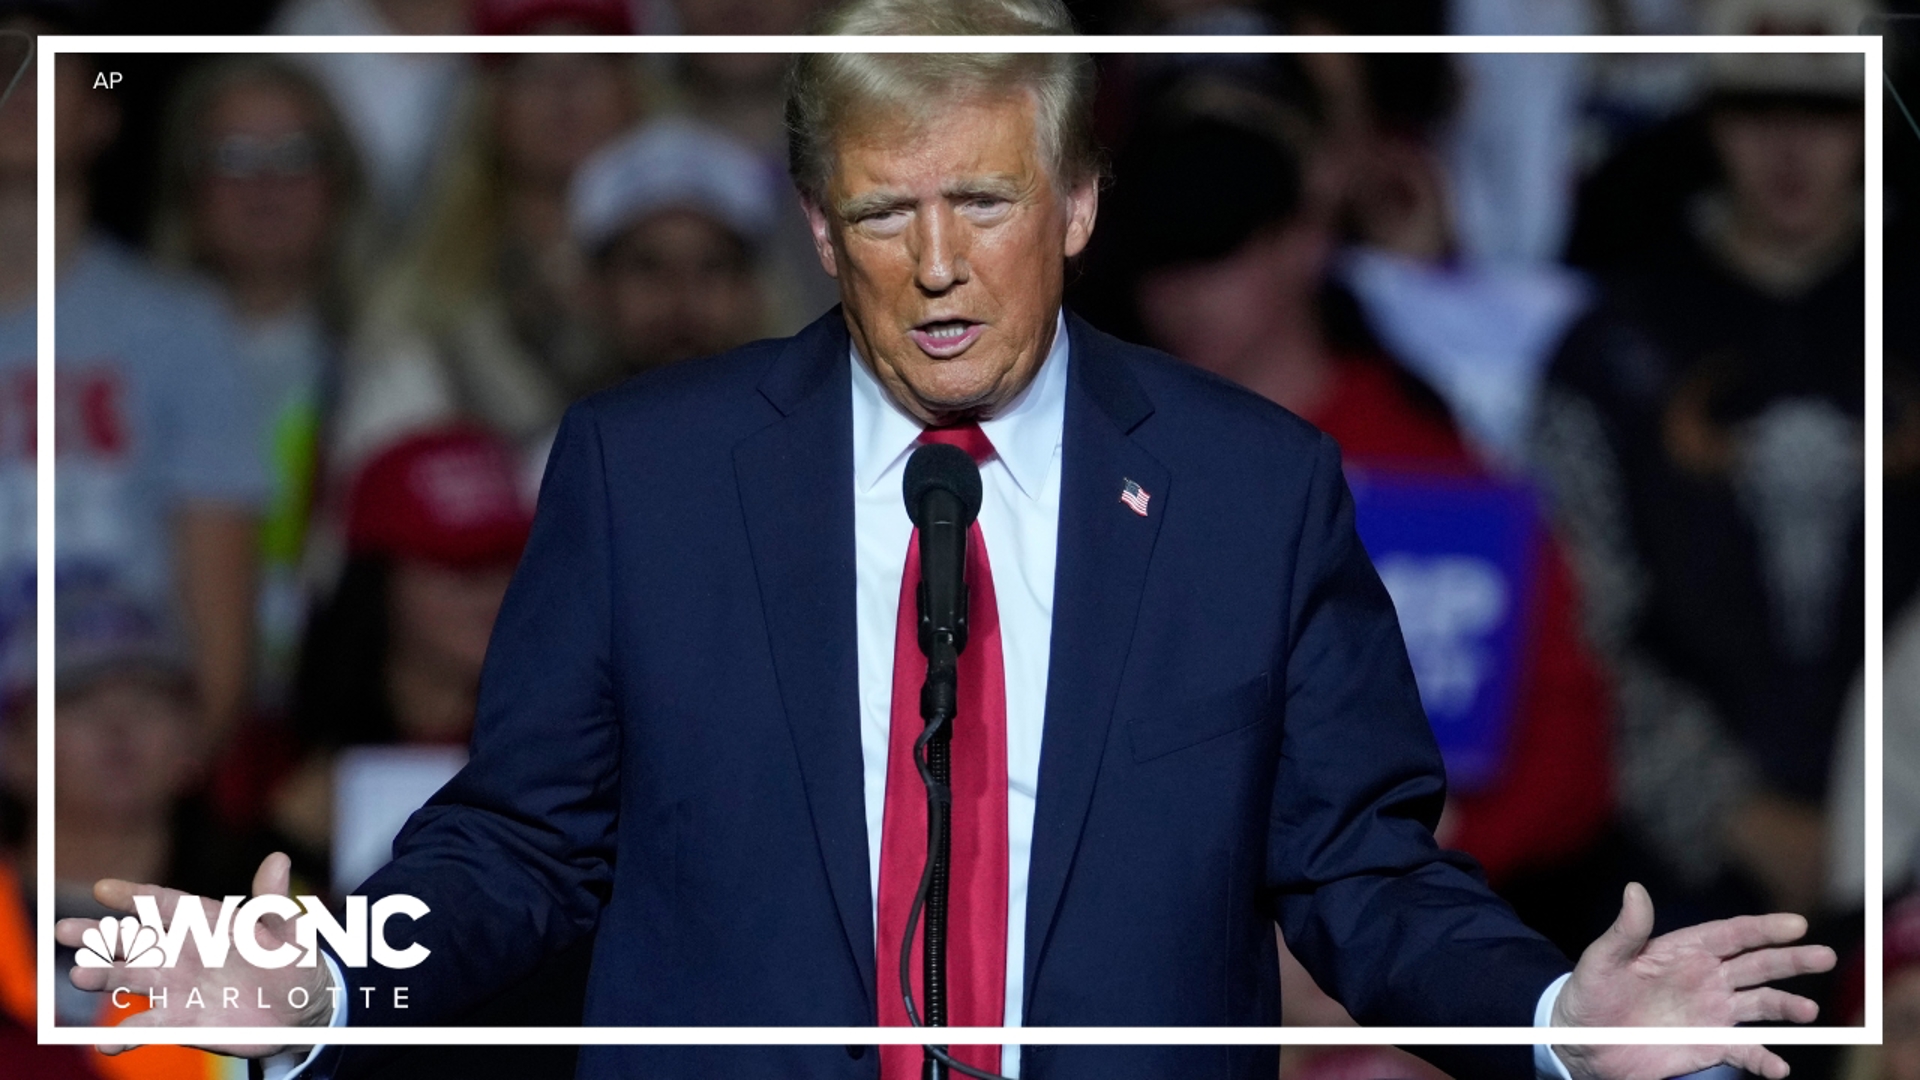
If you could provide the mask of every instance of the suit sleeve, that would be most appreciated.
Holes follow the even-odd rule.
[[[590,404],[582,403],[567,413],[550,456],[531,537],[495,623],[481,681],[470,763],[410,819],[394,843],[394,859],[359,890],[371,898],[404,892],[425,901],[429,915],[389,922],[385,937],[397,950],[418,942],[432,953],[409,971],[348,970],[352,1024],[420,1024],[444,1022],[533,971],[542,959],[592,930],[612,886],[621,746],[611,687],[611,596],[613,584],[605,463]],[[408,1007],[396,1010],[388,985],[407,985]],[[376,986],[369,1004],[362,986]]]
[[[1446,796],[1442,761],[1422,709],[1391,602],[1357,536],[1352,502],[1332,439],[1321,438],[1292,581],[1282,756],[1272,807],[1267,879],[1287,944],[1313,976],[1363,1024],[1531,1026],[1541,992],[1571,966],[1556,948],[1528,928],[1488,889],[1470,858],[1438,849],[1431,835]],[[1516,1048],[1516,1065],[1513,1075],[1531,1075],[1526,1047]]]

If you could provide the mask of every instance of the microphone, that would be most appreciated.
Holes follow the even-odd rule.
[[[982,502],[982,485],[978,467],[967,452],[953,445],[932,442],[915,450],[905,469],[903,492],[908,514],[919,531],[921,578],[918,588],[920,649],[936,667],[947,657],[938,655],[950,645],[953,657],[965,649],[967,634],[967,593],[964,578],[968,533]]]

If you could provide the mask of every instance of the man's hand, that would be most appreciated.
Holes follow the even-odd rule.
[[[1806,919],[1792,914],[1748,916],[1697,925],[1649,940],[1654,922],[1653,904],[1645,889],[1637,883],[1627,886],[1621,913],[1611,928],[1586,949],[1553,1008],[1553,1026],[1726,1026],[1755,1021],[1812,1022],[1819,1011],[1814,1001],[1760,984],[1833,968],[1837,957],[1827,946],[1786,946],[1806,934]],[[1554,1050],[1577,1080],[1663,1080],[1725,1063],[1774,1080],[1788,1076],[1787,1063],[1763,1046],[1555,1046]]]
[[[73,967],[68,975],[75,987],[98,992],[126,986],[136,1002],[145,1000],[148,989],[165,992],[167,1003],[130,1016],[122,1025],[160,1027],[253,1026],[325,1027],[333,1009],[330,975],[323,961],[312,967],[258,968],[231,951],[224,966],[212,969],[201,964],[196,949],[186,948],[174,967],[129,967],[122,961],[107,967]],[[214,925],[220,904],[173,890],[114,879],[103,879],[95,884],[94,897],[110,909],[131,915],[135,895],[154,895],[163,916],[171,916],[181,899],[204,905],[209,926]],[[253,895],[290,893],[290,859],[277,851],[262,862],[252,883]],[[291,923],[267,917],[255,926],[258,943],[268,949],[294,940]],[[63,945],[81,947],[84,933],[100,925],[95,919],[62,919],[56,925],[56,939]],[[202,1046],[211,1051],[245,1057],[265,1057],[286,1049],[285,1045],[231,1046]],[[295,1009],[288,1004],[289,992],[297,987],[306,989],[307,1008]],[[124,1045],[100,1046],[102,1053],[116,1054],[130,1048]],[[238,991],[239,1008],[223,1007],[230,998],[229,988]],[[187,998],[197,989],[201,1007],[189,1007]],[[269,1008],[256,1007],[263,1000]]]

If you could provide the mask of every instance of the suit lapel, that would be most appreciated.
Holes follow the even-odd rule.
[[[822,857],[846,937],[873,1011],[874,954],[857,688],[856,576],[852,476],[851,391],[847,336],[838,307],[801,333],[775,361],[759,389],[782,417],[735,446],[734,463],[778,680]]]
[[[1029,881],[1024,979],[1030,1009],[1033,984],[1069,873],[1092,798],[1139,609],[1145,576],[1171,487],[1167,471],[1129,436],[1153,410],[1107,338],[1071,314],[1068,319],[1071,349],[1063,438],[1062,485],[1047,696]],[[1149,494],[1145,517],[1119,499],[1129,479]]]

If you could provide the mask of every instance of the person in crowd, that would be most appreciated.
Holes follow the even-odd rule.
[[[258,623],[259,705],[274,713],[282,709],[307,602],[301,571],[325,418],[336,384],[340,344],[352,319],[366,266],[367,231],[361,218],[361,178],[347,133],[320,85],[302,69],[272,57],[230,57],[196,70],[177,92],[162,145],[153,248],[176,265],[204,272],[219,286],[240,325],[240,354],[267,419],[259,452],[273,482],[261,542],[263,565]]]
[[[325,851],[330,837],[333,753],[346,746],[401,743],[464,746],[470,732],[482,661],[498,607],[530,527],[531,515],[518,483],[518,466],[511,446],[482,429],[459,425],[417,432],[376,455],[354,480],[348,504],[348,563],[332,596],[316,613],[307,631],[292,714],[310,755],[283,785],[275,802],[277,824],[310,852]]]
[[[167,611],[149,607],[111,582],[64,582],[56,594],[54,754],[56,914],[96,915],[104,911],[90,895],[90,876],[107,867],[139,867],[158,880],[213,896],[246,890],[254,865],[278,843],[262,832],[235,833],[214,825],[189,793],[200,763],[194,678],[185,644]],[[211,1080],[228,1074],[220,1058],[184,1047],[149,1047],[120,1061],[81,1047],[32,1047],[35,1005],[33,923],[35,869],[36,717],[31,640],[0,664],[0,933],[0,1057],[12,1076],[67,1080]],[[145,1003],[75,993],[55,981],[56,1024],[115,1024],[143,1008]],[[24,1028],[26,1047],[11,1046],[13,1025]],[[59,948],[59,963],[73,963],[74,950]]]
[[[787,134],[782,81],[787,58],[776,53],[689,53],[666,59],[663,106],[729,132],[755,151],[766,185],[782,193],[767,250],[768,264],[782,285],[770,298],[770,332],[793,333],[839,300],[831,278],[819,272],[803,216],[785,188]],[[821,0],[673,0],[658,7],[665,16],[660,31],[693,35],[792,35],[802,33],[823,5]]]
[[[274,849],[268,838],[229,835],[210,825],[189,795],[206,756],[192,734],[196,722],[197,690],[183,638],[166,610],[149,607],[110,581],[64,581],[56,593],[56,708],[54,720],[55,841],[54,866],[62,907],[90,907],[90,885],[103,873],[137,872],[149,879],[207,896],[242,891],[260,859]]]
[[[350,476],[375,450],[414,430],[462,417],[485,425],[530,448],[546,435],[570,400],[605,377],[591,333],[584,286],[587,268],[568,231],[567,193],[580,163],[636,121],[641,111],[641,75],[631,56],[576,54],[492,54],[483,65],[479,98],[463,142],[429,196],[422,234],[400,256],[378,289],[348,356],[329,469],[338,477]],[[527,3],[485,24],[498,33],[530,33],[547,27],[577,29],[588,9],[601,13],[600,29],[625,29],[624,5],[586,5],[565,14]]]
[[[103,914],[89,887],[100,873],[133,870],[186,892],[215,896],[245,893],[259,861],[285,844],[262,830],[231,831],[215,823],[192,792],[206,758],[193,736],[197,720],[196,686],[183,639],[168,612],[145,605],[110,581],[64,581],[56,592],[55,693],[53,736],[55,915],[61,917]],[[103,1066],[97,1054],[84,1055],[107,1076],[147,1076],[160,1069],[168,1076],[213,1077],[221,1070],[216,1058],[185,1048],[168,1048]],[[113,1023],[130,1011],[121,1003],[67,990],[56,983],[56,1022],[72,1024]],[[312,892],[311,867],[295,865],[296,888]]]
[[[30,67],[0,107],[0,327],[11,328],[7,349],[19,355],[13,363],[0,363],[0,656],[8,656],[34,624],[35,567],[37,504],[34,464],[37,407],[34,326],[37,273],[37,81]],[[8,8],[0,8],[0,29],[37,34],[46,24]]]
[[[365,848],[367,835],[342,835],[336,809],[351,754],[366,764],[368,747],[442,750],[430,759],[388,757],[380,782],[420,788],[420,771],[459,765],[473,723],[481,668],[496,614],[531,526],[531,509],[524,500],[515,448],[482,428],[455,426],[425,429],[376,454],[355,479],[348,504],[348,558],[339,584],[309,625],[295,690],[293,719],[306,754],[280,784],[270,804],[277,830],[317,864],[330,851],[337,886],[347,888],[371,867],[348,872],[346,847]],[[424,1080],[510,1075],[518,1080],[566,1080],[574,1075],[575,1048],[547,1047],[419,1047],[400,1052],[382,1068]],[[470,1023],[563,1026],[580,1023],[590,938],[499,996],[497,1007],[469,1017]],[[372,846],[384,852],[411,805],[402,808]],[[433,774],[419,799],[446,778]],[[381,825],[362,812],[358,828]]]
[[[1564,258],[1572,265],[1601,274],[1635,270],[1661,260],[1692,232],[1701,194],[1718,183],[1724,173],[1710,131],[1726,90],[1742,86],[1836,85],[1850,76],[1856,95],[1862,84],[1859,58],[1839,55],[1669,55],[1665,57],[1619,55],[1589,58],[1600,69],[1588,94],[1588,137],[1606,151],[1580,182]],[[1877,5],[1859,0],[1662,0],[1658,3],[1628,5],[1638,10],[1620,22],[1623,13],[1609,10],[1604,17],[1617,26],[1606,32],[1737,35],[1781,34],[1844,35],[1860,34]],[[1887,137],[1890,194],[1902,186],[1897,139],[1912,136],[1897,107],[1889,110]],[[1902,218],[1899,199],[1888,207],[1889,224]],[[1902,261],[1889,244],[1888,266]],[[1898,49],[1889,48],[1891,65]]]
[[[1424,697],[1448,754],[1452,795],[1438,838],[1479,858],[1496,886],[1571,866],[1599,836],[1610,816],[1603,681],[1578,638],[1571,574],[1522,493],[1485,477],[1441,401],[1367,337],[1351,301],[1329,290],[1345,173],[1319,140],[1313,112],[1277,90],[1298,82],[1200,70],[1178,79],[1147,107],[1147,117],[1118,163],[1109,226],[1131,265],[1101,282],[1120,293],[1145,340],[1285,405],[1337,439],[1359,502],[1361,531],[1394,598]],[[1482,552],[1382,549],[1418,524],[1421,504],[1454,507],[1441,530],[1513,530],[1514,545],[1488,562]],[[1289,1064],[1300,1077],[1431,1076],[1418,1062],[1377,1049],[1294,1054]],[[1347,1024],[1352,1020],[1283,952],[1283,999],[1290,1024]],[[1576,942],[1591,926],[1549,905],[1525,915],[1545,931]],[[1527,639],[1506,644],[1488,617],[1509,603]],[[1486,726],[1477,751],[1447,735],[1442,721]],[[1456,692],[1464,677],[1474,685],[1465,708]],[[1477,670],[1462,660],[1498,657]],[[1398,489],[1412,497],[1369,498]]]
[[[1289,407],[1336,438],[1350,470],[1474,479],[1483,475],[1442,402],[1368,338],[1349,301],[1327,288],[1336,244],[1341,178],[1318,153],[1309,114],[1242,81],[1200,73],[1169,89],[1117,168],[1110,227],[1133,259],[1120,281],[1146,341]],[[1572,583],[1552,539],[1535,522],[1511,581],[1528,642],[1515,662],[1517,685],[1503,764],[1453,799],[1441,838],[1477,856],[1496,883],[1523,869],[1578,855],[1608,818],[1611,805],[1606,780],[1605,685],[1578,638]],[[1421,614],[1402,600],[1399,613],[1421,672]],[[1382,576],[1396,585],[1390,560]],[[1418,589],[1418,574],[1399,584]]]
[[[97,1065],[113,1060],[78,1047],[38,1045],[37,1014],[36,851],[33,811],[37,782],[35,685],[29,647],[26,665],[0,660],[0,1061],[5,1063],[9,1076],[27,1080],[102,1080]]]
[[[762,255],[776,216],[776,196],[762,180],[753,151],[728,134],[697,121],[673,118],[652,122],[602,149],[583,166],[572,190],[570,209],[573,234],[590,261],[589,281],[612,380],[675,361],[717,353],[763,335],[767,313]]]
[[[676,88],[684,98],[684,107],[699,118],[727,130],[754,147],[783,159],[786,142],[783,82],[787,58],[777,53],[698,53],[676,57]],[[666,9],[672,20],[672,32],[693,35],[793,35],[802,33],[823,4],[818,0],[671,0]]]
[[[1534,438],[1534,454],[1585,585],[1587,630],[1622,680],[1617,711],[1619,790],[1636,857],[1672,880],[1670,895],[1691,897],[1696,916],[1767,904],[1810,913],[1820,906],[1826,866],[1824,800],[1843,700],[1863,655],[1864,387],[1861,73],[1855,57],[1718,56],[1704,114],[1721,180],[1688,202],[1684,223],[1654,256],[1607,276],[1605,302],[1573,330],[1552,367]]]
[[[64,572],[109,576],[153,606],[178,610],[191,639],[202,718],[196,736],[217,744],[242,715],[249,692],[259,510],[267,491],[258,408],[240,363],[234,324],[216,295],[202,285],[158,272],[139,255],[89,225],[89,169],[114,136],[118,110],[111,93],[90,89],[95,69],[83,55],[62,56],[56,76],[55,250],[58,279],[56,349],[58,567]],[[0,320],[0,490],[5,490],[0,571],[11,596],[23,596],[34,565],[34,402],[36,338],[32,271],[35,248],[0,244],[1,280],[13,283]],[[30,199],[34,180],[34,96],[28,81],[0,119],[0,187]]]
[[[431,178],[452,150],[450,133],[459,127],[454,121],[466,105],[471,81],[471,57],[452,53],[341,53],[300,54],[294,61],[312,71],[329,92],[366,168],[371,200],[387,236],[404,235],[406,226],[427,204]],[[270,27],[273,33],[307,35],[463,34],[472,31],[469,0],[291,0],[282,7]]]
[[[1521,470],[1532,404],[1558,341],[1589,300],[1580,277],[1548,261],[1560,248],[1572,177],[1570,112],[1576,107],[1581,57],[1377,55],[1302,57],[1327,119],[1326,154],[1343,174],[1351,238],[1335,271],[1360,304],[1370,328],[1404,365],[1444,397],[1477,456],[1504,472]],[[1516,4],[1485,0],[1448,4],[1424,2],[1378,8],[1317,1],[1303,4],[1295,24],[1302,30],[1350,33],[1409,32],[1578,33],[1579,17],[1563,2]]]

